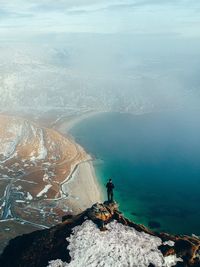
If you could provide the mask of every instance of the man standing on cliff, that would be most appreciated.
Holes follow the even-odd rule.
[[[108,198],[108,202],[113,202],[113,194],[114,184],[113,184],[111,179],[110,178],[106,185]]]

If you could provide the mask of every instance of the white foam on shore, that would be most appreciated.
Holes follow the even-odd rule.
[[[148,267],[150,263],[157,267],[171,267],[181,260],[175,256],[177,255],[164,257],[158,247],[162,244],[162,240],[160,238],[152,236],[143,232],[139,232],[132,228],[116,222],[113,222],[107,225],[108,231],[101,232],[92,221],[86,221],[81,225],[74,228],[73,233],[68,239],[69,243],[68,249],[70,250],[71,262],[69,263],[63,263],[61,260],[51,261],[49,267],[89,267],[103,266],[116,267],[128,266],[135,267]]]

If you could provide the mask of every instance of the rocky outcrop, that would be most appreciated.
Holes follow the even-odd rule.
[[[120,212],[116,203],[110,203],[106,202],[103,204],[96,204],[79,215],[75,216],[67,215],[63,217],[63,222],[52,228],[38,231],[18,237],[10,241],[9,245],[6,248],[0,258],[0,266],[3,267],[21,267],[25,266],[34,267],[42,267],[47,266],[50,260],[59,259],[69,263],[71,259],[69,252],[67,248],[69,244],[66,238],[70,236],[74,227],[82,224],[86,220],[92,220],[101,230],[106,231],[106,224],[114,220],[124,225],[131,227],[140,232],[144,232],[150,235],[161,238],[160,239],[164,242],[159,248],[164,256],[173,255],[175,254],[184,260],[175,266],[194,267],[200,266],[200,239],[194,236],[179,236],[162,233],[153,232],[143,225],[138,225],[124,217]]]

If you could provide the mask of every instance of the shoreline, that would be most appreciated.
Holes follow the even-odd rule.
[[[62,192],[67,195],[66,199],[65,200],[67,204],[71,209],[70,212],[74,213],[72,214],[77,214],[92,206],[95,203],[99,202],[103,202],[104,196],[103,191],[95,174],[94,166],[93,165],[91,160],[87,160],[80,163],[75,166],[73,171],[70,176],[66,182],[62,184]]]
[[[60,118],[57,122],[53,124],[53,128],[57,130],[63,134],[69,134],[69,131],[77,124],[84,120],[94,116],[97,115],[99,115],[107,112],[99,111],[89,111],[91,112],[82,113],[84,114],[75,115],[71,118],[65,117]]]
[[[96,175],[94,166],[92,158],[90,154],[86,154],[88,155],[88,159],[82,161],[73,166],[72,165],[72,170],[68,177],[65,179],[61,185],[61,193],[65,196],[65,200],[67,204],[71,209],[70,211],[74,214],[79,213],[90,207],[95,203],[100,202],[104,202],[105,195],[103,191],[103,187],[100,182]],[[78,115],[73,118],[69,120],[65,119],[61,122],[60,120],[56,128],[54,125],[54,129],[58,130],[61,134],[66,135],[66,134],[70,136],[79,148],[80,144],[76,143],[73,137],[69,132],[75,125],[86,119],[102,113],[104,112],[89,112],[89,113]],[[84,149],[83,147],[80,148]]]

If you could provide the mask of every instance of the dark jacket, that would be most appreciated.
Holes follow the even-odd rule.
[[[112,182],[108,182],[106,185],[107,189],[107,191],[112,192],[114,188],[114,184]]]

